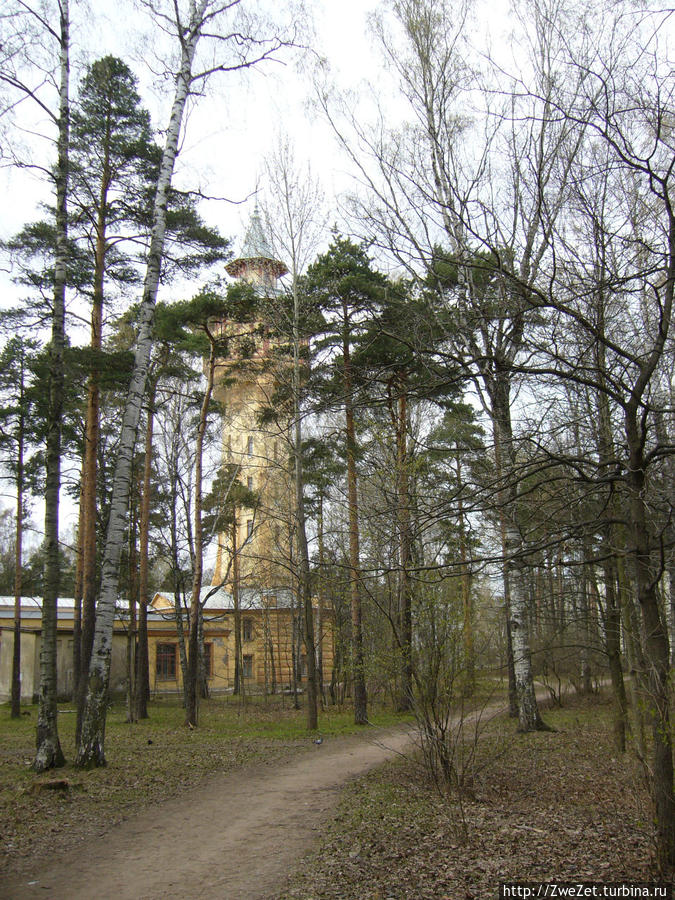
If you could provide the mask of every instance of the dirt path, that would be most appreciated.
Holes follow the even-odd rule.
[[[336,740],[329,740],[285,764],[244,769],[229,776],[214,777],[197,789],[150,808],[102,836],[78,847],[76,859],[65,858],[0,886],[0,897],[21,899],[38,897],[53,900],[168,900],[172,898],[210,900],[263,900],[281,889],[296,860],[309,850],[320,824],[330,816],[336,805],[341,785],[409,747],[413,739],[409,730],[396,729]]]

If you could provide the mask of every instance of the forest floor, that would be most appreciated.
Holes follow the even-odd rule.
[[[265,711],[226,726],[219,714],[195,736],[158,724],[123,729],[127,749],[106,769],[91,773],[65,772],[69,785],[65,791],[34,791],[35,776],[27,774],[23,786],[9,783],[16,750],[3,744],[0,806],[6,855],[0,887],[1,897],[104,898],[296,898],[458,900],[493,898],[501,880],[654,880],[649,805],[639,764],[629,756],[618,760],[612,748],[609,708],[600,698],[570,700],[565,709],[547,711],[546,716],[557,732],[517,736],[513,721],[493,719],[477,743],[477,759],[466,761],[473,778],[461,804],[437,791],[416,760],[407,725],[342,737],[345,726],[338,717],[323,723],[329,733],[318,747],[292,723],[283,729],[272,721],[279,711]]]
[[[301,868],[274,900],[331,898],[341,900],[494,900],[501,882],[658,881],[651,838],[651,812],[642,767],[630,753],[618,758],[613,746],[610,701],[600,697],[565,699],[565,708],[544,710],[545,721],[558,730],[524,735],[516,733],[515,723],[502,717],[490,723],[478,742],[474,766],[465,754],[470,786],[461,803],[440,793],[421,766],[419,758],[398,759],[372,771],[344,788],[339,806],[313,854],[304,858]]]

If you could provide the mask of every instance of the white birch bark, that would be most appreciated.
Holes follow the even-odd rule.
[[[515,470],[512,442],[512,431],[510,423],[510,406],[507,400],[503,408],[494,409],[494,414],[497,424],[500,446],[506,459],[502,461],[507,479],[504,516],[504,525],[506,557],[505,563],[508,567],[510,594],[510,624],[512,641],[516,694],[518,708],[519,728],[523,732],[548,729],[540,715],[533,682],[527,610],[528,606],[522,569],[523,540],[517,523],[518,511],[518,486],[511,473]]]
[[[77,765],[84,767],[105,765],[104,743],[106,710],[112,646],[113,626],[118,589],[120,557],[123,545],[131,477],[132,456],[144,393],[152,343],[152,327],[164,246],[168,194],[172,178],[183,116],[191,84],[193,62],[209,0],[191,0],[189,22],[181,36],[181,55],[169,125],[162,157],[153,212],[153,222],[143,296],[139,317],[139,325],[133,372],[124,411],[122,429],[114,476],[110,515],[103,554],[101,587],[97,609],[96,626],[82,724],[82,732],[76,760]]]
[[[110,514],[103,555],[101,585],[97,609],[97,617],[77,761],[78,765],[85,767],[105,764],[104,747],[105,718],[112,645],[113,625],[118,588],[120,556],[123,544],[131,476],[131,463],[151,352],[154,310],[164,249],[167,203],[185,108],[192,84],[197,81],[201,87],[210,74],[248,68],[273,57],[282,46],[293,45],[274,34],[264,37],[247,35],[244,30],[254,21],[245,19],[221,39],[230,46],[233,58],[198,71],[193,68],[197,46],[202,36],[218,39],[217,19],[242,4],[242,0],[185,0],[186,16],[177,0],[168,0],[165,13],[162,6],[154,0],[145,0],[145,4],[157,18],[161,28],[175,32],[180,44],[180,60],[175,80],[175,93],[159,173],[154,206],[149,253],[142,301],[140,309],[134,367],[125,407],[114,477]]]

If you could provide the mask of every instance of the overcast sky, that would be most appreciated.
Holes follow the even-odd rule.
[[[241,75],[222,76],[210,84],[206,95],[193,104],[187,121],[174,181],[181,187],[198,188],[214,199],[201,204],[201,214],[239,247],[254,205],[253,195],[263,170],[264,159],[282,135],[289,135],[297,148],[298,160],[311,159],[328,195],[344,190],[348,184],[345,169],[328,128],[311,109],[312,89],[308,63],[312,54],[286,53],[284,63],[268,63]],[[159,82],[155,75],[164,48],[155,28],[133,0],[118,0],[113,7],[108,0],[71,0],[72,38],[71,97],[77,94],[77,86],[87,64],[109,53],[122,57],[137,75],[142,101],[152,115],[153,125],[161,131],[166,125],[172,95],[171,84]],[[360,79],[373,77],[380,63],[368,34],[367,16],[378,4],[371,0],[309,0],[318,53],[326,58],[332,75],[342,85],[355,85]],[[46,215],[40,204],[52,204],[51,185],[36,173],[0,166],[0,189],[3,199],[0,239],[7,239],[19,231],[23,225]],[[51,164],[54,146],[36,134],[54,134],[48,121],[27,104],[18,121],[26,127],[24,133],[9,133],[9,140],[23,142],[42,163]],[[13,306],[21,295],[2,261],[0,275],[0,306]],[[62,524],[67,528],[75,523],[74,506],[64,496]],[[77,343],[88,340],[87,328],[76,329],[70,319],[70,339]],[[164,286],[162,300],[173,299],[169,295],[182,289]],[[40,528],[42,511],[34,507],[33,522]],[[0,496],[0,506],[11,503],[11,498]]]
[[[184,132],[184,140],[176,171],[176,183],[183,187],[198,187],[215,200],[203,204],[202,215],[236,241],[245,228],[253,204],[238,205],[255,191],[265,158],[283,133],[293,139],[299,159],[310,159],[329,199],[349,188],[348,163],[339,151],[328,126],[312,107],[312,53],[285,53],[283,63],[266,63],[245,73],[219,77],[209,84],[206,95],[193,104]],[[172,92],[170,83],[158,83],[155,75],[166,45],[135,0],[119,0],[113,5],[107,0],[72,0],[73,37],[72,95],[87,64],[110,52],[126,60],[139,79],[142,102],[151,112],[154,126],[161,130],[166,125]],[[390,10],[391,0],[306,0],[314,34],[313,49],[326,60],[329,80],[340,89],[356,89],[366,81],[377,82],[382,72],[382,54],[368,26],[369,16],[378,9]],[[0,226],[0,238],[7,238],[39,214],[39,200],[49,199],[49,187],[37,179],[10,169],[0,170],[0,190],[5,201]],[[489,4],[491,21],[506,21],[509,0],[494,0]],[[488,20],[477,11],[478,31],[485,32]],[[394,91],[383,91],[382,101],[394,103]],[[30,122],[35,131],[46,130],[45,121]],[[290,4],[260,0],[285,10]],[[476,0],[476,8],[481,9],[484,0]],[[53,155],[53,150],[45,143],[45,151]]]
[[[296,142],[299,156],[312,159],[329,193],[345,189],[344,170],[327,127],[309,107],[312,95],[309,66],[300,71],[301,53],[286,53],[283,63],[269,62],[242,75],[221,76],[209,85],[207,94],[191,107],[175,177],[181,185],[202,188],[208,195],[218,199],[204,205],[202,213],[227,234],[235,238],[247,222],[251,207],[237,205],[254,191],[266,157],[280,134],[286,133]],[[155,128],[165,127],[171,95],[168,84],[159,85],[153,75],[161,45],[146,16],[129,0],[116,3],[114,13],[108,0],[90,0],[90,14],[83,18],[84,4],[76,0],[70,4],[74,24],[72,94],[87,63],[110,52],[123,58],[139,78],[141,98],[152,115]],[[380,62],[368,35],[367,16],[378,4],[372,0],[310,0],[318,52],[326,58],[337,83],[351,85],[375,74]],[[50,190],[40,179],[12,169],[1,169],[0,188],[6,201],[0,225],[0,237],[7,238],[39,214],[38,205]],[[30,121],[35,130],[45,129],[45,121]],[[311,62],[311,54],[304,54],[304,63]]]
[[[252,198],[261,175],[265,158],[285,134],[294,143],[298,161],[310,160],[327,196],[330,223],[339,221],[339,211],[334,198],[351,186],[348,161],[341,155],[329,127],[312,106],[312,54],[286,53],[285,64],[268,63],[244,73],[221,76],[209,85],[206,95],[193,104],[184,129],[184,137],[174,182],[182,188],[198,188],[212,199],[203,203],[200,211],[207,221],[233,240],[235,250],[239,249],[254,203]],[[113,5],[107,0],[71,0],[72,44],[71,93],[74,97],[87,64],[109,53],[122,57],[137,75],[141,97],[159,131],[166,126],[173,85],[155,78],[165,48],[157,31],[134,0],[119,0]],[[390,9],[392,3],[373,0],[307,0],[315,36],[312,47],[327,63],[329,80],[341,89],[357,90],[363,82],[377,82],[382,76],[382,57],[367,21],[377,8]],[[0,168],[3,214],[0,220],[0,240],[12,236],[25,224],[45,215],[39,204],[52,202],[50,184],[33,174],[13,168]],[[49,132],[49,122],[27,110],[23,121],[28,129],[23,138],[25,145],[43,149],[42,161],[50,165],[54,157],[53,144],[31,135]],[[18,295],[9,272],[0,270],[0,306],[15,304]],[[490,4],[491,16],[504,19],[509,0],[498,0]],[[162,287],[161,299],[170,300],[184,291],[179,284]],[[89,339],[86,327],[74,332],[71,319],[71,341],[81,343]],[[394,104],[395,91],[383,92],[382,102]]]

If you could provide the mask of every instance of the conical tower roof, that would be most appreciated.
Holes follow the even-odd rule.
[[[267,283],[271,286],[280,277],[287,273],[288,269],[283,262],[274,258],[269,239],[265,232],[259,210],[256,203],[243,243],[240,256],[226,265],[226,271],[233,277],[242,278],[253,283]]]
[[[272,251],[268,237],[264,230],[258,206],[256,205],[253,212],[244,240],[241,253],[241,258],[273,258]]]

